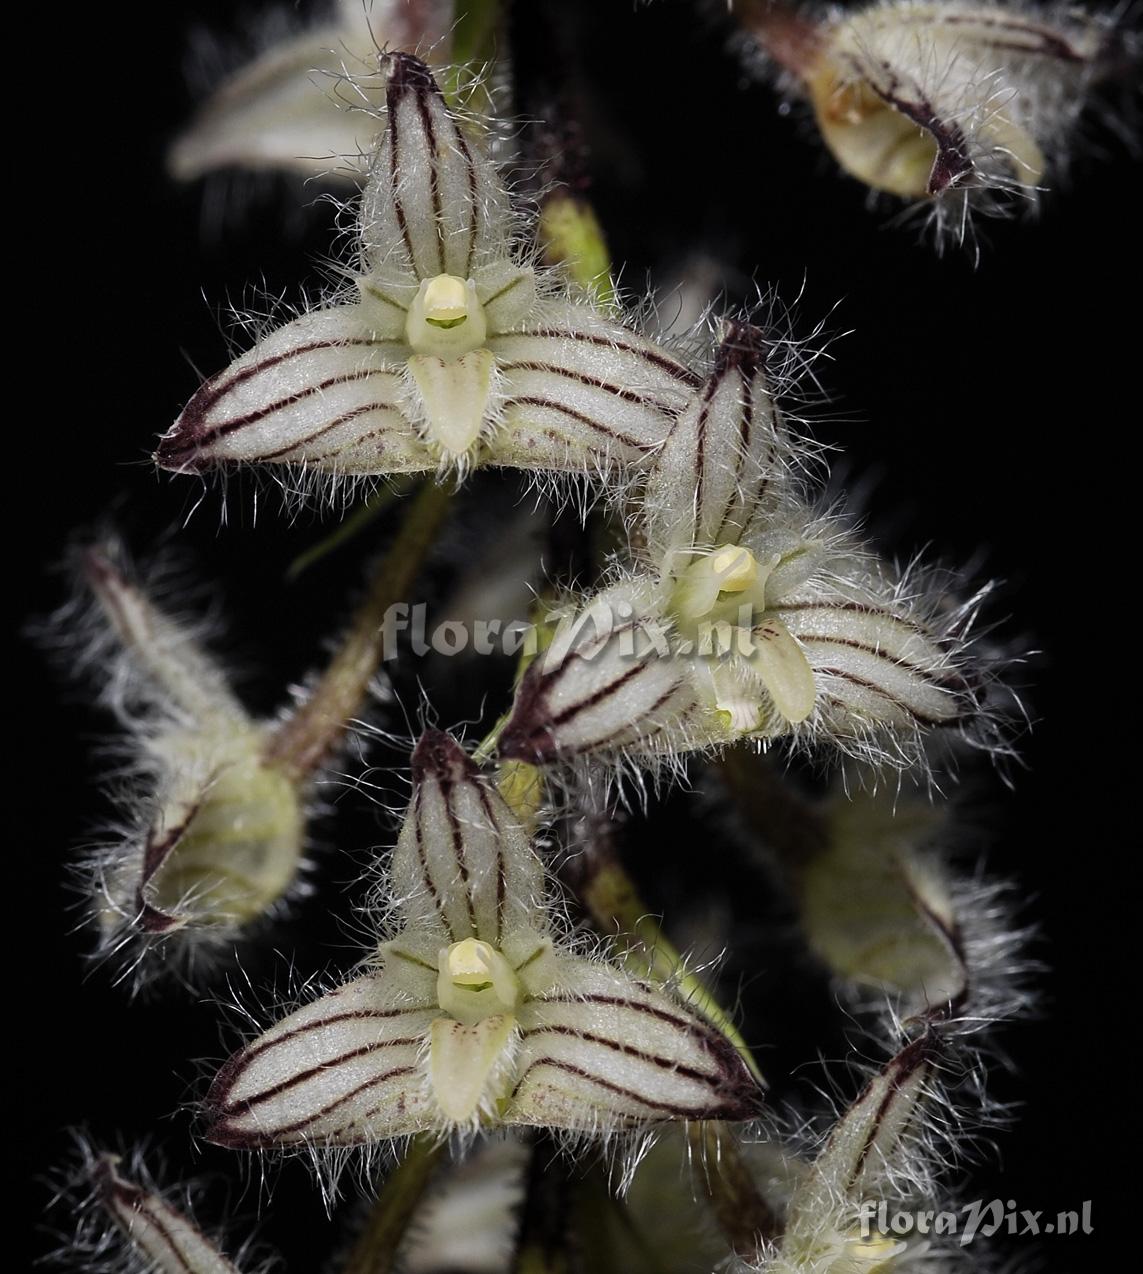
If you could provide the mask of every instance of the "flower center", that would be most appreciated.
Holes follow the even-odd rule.
[[[813,710],[816,694],[813,672],[801,647],[776,612],[767,612],[766,584],[781,559],[777,553],[760,560],[744,546],[725,544],[693,561],[676,577],[668,605],[683,649],[699,658],[696,674],[707,698],[732,736],[753,733],[765,728],[767,715],[786,723],[799,723]]]
[[[692,637],[698,623],[729,623],[733,626],[752,627],[754,614],[764,608],[764,585],[771,568],[761,565],[749,549],[736,545],[724,545],[692,562],[678,577],[671,595],[670,607],[683,634]]]
[[[483,309],[477,297],[474,281],[448,274],[442,274],[422,281],[408,312],[406,323],[406,339],[416,354],[427,354],[446,359],[454,359],[482,346],[487,336],[487,325]]]
[[[438,966],[438,1003],[443,1011],[464,1025],[473,1025],[491,1016],[515,1013],[522,995],[520,983],[509,963],[501,953],[489,944],[474,938],[468,938],[440,951]]]

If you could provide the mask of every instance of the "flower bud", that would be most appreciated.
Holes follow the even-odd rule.
[[[108,695],[135,748],[135,827],[95,862],[95,909],[105,952],[117,951],[124,943],[138,957],[157,940],[179,937],[186,957],[230,943],[241,928],[271,912],[296,881],[305,840],[305,816],[302,792],[293,778],[266,758],[268,728],[252,719],[230,691],[223,673],[200,647],[193,632],[158,609],[104,550],[91,550],[84,557],[86,578],[109,630],[104,640],[117,651],[107,679]]]
[[[928,207],[939,233],[963,239],[970,211],[1003,216],[1022,204],[1033,210],[1040,192],[1060,175],[1076,146],[1078,121],[1094,82],[1118,69],[1123,40],[1108,17],[1060,7],[1037,8],[1021,3],[931,3],[924,0],[881,0],[856,10],[835,10],[819,25],[779,5],[747,4],[743,24],[799,83],[812,108],[822,139],[841,168],[870,188]]]

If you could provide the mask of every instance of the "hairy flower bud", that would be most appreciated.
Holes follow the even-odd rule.
[[[230,691],[225,676],[199,646],[194,633],[159,610],[103,550],[91,550],[84,557],[86,577],[110,630],[107,639],[118,654],[111,662],[106,694],[137,746],[139,812],[136,827],[95,861],[95,911],[106,953],[125,947],[137,959],[157,940],[179,937],[186,956],[232,941],[238,929],[270,912],[295,882],[305,841],[303,797],[294,779],[266,758],[267,728],[251,718]]]
[[[947,1268],[939,1259],[932,1265],[924,1260],[930,1244],[899,1241],[894,1235],[881,1235],[871,1225],[867,1208],[886,1198],[905,1204],[924,1198],[928,1180],[918,1143],[939,1055],[938,1042],[928,1033],[902,1048],[868,1084],[837,1122],[809,1170],[802,1174],[786,1209],[784,1231],[775,1251],[756,1267],[760,1274],[888,1274],[892,1271]]]
[[[743,21],[777,61],[793,73],[811,104],[822,139],[842,169],[872,189],[927,206],[941,235],[964,238],[970,212],[1005,215],[1021,204],[1034,209],[1041,190],[1065,168],[1075,144],[1078,120],[1093,83],[1122,62],[1122,40],[1107,17],[1060,6],[1035,7],[1024,3],[930,3],[925,0],[883,0],[856,10],[836,10],[819,25],[782,6],[748,5]]]
[[[175,1202],[171,1193],[158,1187],[137,1151],[125,1162],[121,1155],[100,1151],[81,1141],[82,1165],[77,1177],[78,1197],[76,1233],[66,1247],[67,1268],[87,1270],[114,1270],[129,1274],[237,1274],[240,1268],[247,1268],[244,1250],[236,1253],[234,1262],[225,1255],[219,1244],[200,1229],[190,1211],[187,1198]]]
[[[904,1012],[956,1010],[969,990],[969,973],[951,885],[941,864],[927,850],[944,821],[928,802],[883,790],[875,793],[859,790],[834,796],[823,813],[828,840],[824,849],[803,864],[796,883],[805,933],[812,949],[840,979],[854,987],[874,988],[902,998]]]

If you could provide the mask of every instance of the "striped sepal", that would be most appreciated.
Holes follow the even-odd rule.
[[[521,1040],[517,1063],[518,1080],[507,1117],[512,1123],[587,1131],[676,1119],[746,1119],[758,1114],[763,1093],[743,1060],[731,1044],[688,1007],[654,987],[608,967],[565,954],[557,967],[556,979],[564,986],[526,1004],[519,1013]]]
[[[208,1141],[241,1149],[306,1142],[350,1145],[416,1132],[435,1121],[423,1063],[425,1039],[439,1011],[431,999],[435,977],[395,961],[392,968],[360,978],[288,1016],[235,1056],[221,1069],[207,1096]],[[418,990],[426,997],[418,1001],[411,997]]]

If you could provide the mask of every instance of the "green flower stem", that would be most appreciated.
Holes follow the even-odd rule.
[[[565,189],[557,189],[544,200],[539,223],[539,233],[546,262],[551,265],[561,265],[572,280],[593,293],[602,307],[614,307],[617,300],[611,276],[611,258],[603,229],[592,207],[587,201]]]
[[[353,539],[399,498],[412,489],[413,480],[409,478],[399,478],[377,490],[341,521],[337,528],[314,545],[297,556],[290,564],[286,572],[286,579],[292,582],[311,566]]]
[[[545,787],[543,769],[522,761],[505,761],[498,768],[498,791],[526,828],[533,828],[544,799]],[[514,677],[514,688],[518,687],[531,662],[544,651],[554,638],[556,627],[543,624],[543,616],[549,611],[553,598],[545,592],[538,597],[533,610],[533,620],[537,637],[535,651],[529,652],[525,646],[521,651]],[[487,763],[494,757],[500,736],[511,714],[511,706],[498,719],[474,750],[473,759],[479,764]]]
[[[491,118],[497,113],[490,88],[495,64],[503,58],[502,45],[506,44],[503,28],[503,16],[500,0],[457,0],[454,9],[450,56],[452,65],[440,72],[438,78],[447,101],[454,107],[461,107],[469,113]]]
[[[626,935],[631,940],[623,955],[626,964],[641,975],[676,986],[681,994],[729,1039],[760,1083],[764,1083],[763,1076],[746,1042],[728,1014],[698,976],[686,970],[681,954],[667,939],[659,922],[650,912],[615,851],[612,821],[605,816],[590,814],[584,818],[585,835],[580,839],[581,851],[574,859],[574,889],[597,927],[604,935]]]
[[[323,762],[360,706],[383,655],[382,623],[389,607],[406,597],[450,507],[453,487],[426,481],[412,501],[396,537],[369,582],[365,598],[328,667],[304,701],[274,732],[267,747],[267,760],[295,781],[303,781]]]
[[[687,1125],[687,1134],[695,1161],[701,1165],[708,1198],[713,1213],[725,1237],[739,1257],[748,1261],[757,1260],[762,1255],[766,1241],[775,1239],[780,1232],[777,1216],[759,1191],[743,1159],[737,1143],[729,1127],[720,1121],[702,1121]]]
[[[413,1139],[404,1158],[389,1175],[382,1186],[362,1231],[341,1268],[340,1274],[387,1274],[395,1268],[397,1254],[410,1221],[420,1202],[446,1144],[422,1136]]]

